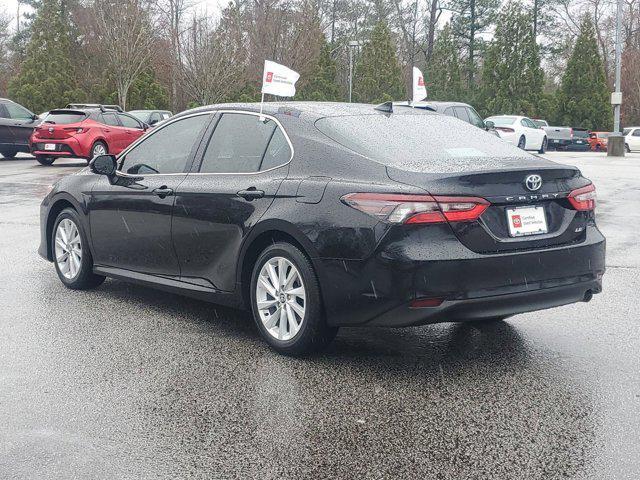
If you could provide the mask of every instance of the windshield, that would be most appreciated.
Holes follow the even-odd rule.
[[[589,137],[589,135],[588,131],[582,130],[574,130],[574,137],[582,139],[585,139]]]
[[[132,111],[128,112],[129,114],[134,116],[144,123],[148,123],[149,117],[150,117],[152,113],[151,111],[139,110],[134,110],[136,111]]]
[[[516,121],[516,117],[490,117],[485,120],[491,121],[497,126],[505,126],[512,125]]]
[[[490,167],[495,158],[530,158],[526,153],[491,134],[452,117],[434,114],[418,114],[366,115],[329,117],[318,120],[315,127],[337,142],[354,151],[386,165],[416,172],[427,171],[436,172],[459,168],[468,169],[470,164],[479,168]]]
[[[45,117],[44,121],[45,123],[62,124],[68,124],[77,123],[82,121],[88,116],[84,113],[80,112],[60,112],[52,111]]]

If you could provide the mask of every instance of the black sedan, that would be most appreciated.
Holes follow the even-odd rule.
[[[40,118],[32,112],[20,105],[8,99],[0,98],[0,154],[5,158],[14,158],[20,152],[28,153],[30,150],[29,143],[29,139],[34,130],[41,122]]]
[[[515,314],[582,301],[601,291],[606,242],[595,223],[595,187],[577,169],[532,156],[463,121],[424,110],[349,104],[297,103],[268,103],[262,115],[255,104],[218,105],[192,110],[175,116],[125,150],[118,158],[107,155],[94,158],[88,170],[62,179],[44,199],[41,209],[41,255],[54,263],[60,280],[71,289],[96,288],[107,276],[251,310],[258,328],[265,340],[281,353],[298,354],[323,346],[333,338],[339,326],[406,326],[449,321],[499,320]]]

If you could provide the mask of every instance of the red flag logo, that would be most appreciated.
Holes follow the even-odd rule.
[[[517,228],[521,228],[522,226],[521,216],[519,215],[513,215],[512,218],[512,222],[514,227]]]

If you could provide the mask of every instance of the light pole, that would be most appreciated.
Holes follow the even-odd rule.
[[[348,42],[349,56],[349,95],[348,100],[350,104],[352,101],[352,96],[353,74],[353,52],[354,48],[358,48],[360,46],[360,42],[356,40],[353,40]]]
[[[614,129],[608,141],[608,156],[624,156],[625,152],[624,138],[621,133],[620,126],[620,115],[622,99],[621,84],[621,59],[622,39],[621,32],[622,28],[623,0],[617,0],[616,31],[615,60],[615,90],[612,94],[611,101],[614,107]]]

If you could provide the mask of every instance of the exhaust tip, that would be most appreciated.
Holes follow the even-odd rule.
[[[585,293],[583,301],[585,302],[589,302],[593,297],[593,293],[591,289],[590,289],[585,292]]]

